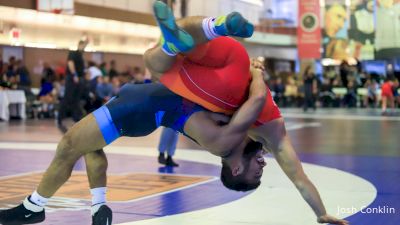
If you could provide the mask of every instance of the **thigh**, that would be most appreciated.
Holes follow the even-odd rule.
[[[101,132],[97,122],[93,114],[89,114],[89,115],[85,117],[80,121],[70,128],[61,141],[70,149],[78,153],[85,154],[91,152],[93,152],[106,146],[106,143]]]
[[[193,62],[202,66],[218,68],[222,68],[230,65],[238,67],[246,67],[248,70],[250,64],[249,57],[246,50],[242,44],[232,38],[228,37],[220,37],[215,39],[214,39],[207,43],[198,46],[191,52],[187,55],[187,59]]]
[[[127,136],[134,137],[145,136],[151,133],[161,125],[162,118],[164,114],[179,114],[183,109],[182,104],[183,98],[170,91],[164,86],[160,84],[144,84],[142,85],[125,85],[121,90],[120,94],[113,100],[106,105],[107,110],[111,119],[114,128],[119,136]]]

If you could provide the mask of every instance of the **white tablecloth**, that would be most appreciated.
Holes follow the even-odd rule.
[[[10,119],[10,115],[13,116],[18,116],[22,118],[23,119],[27,118],[26,117],[25,107],[26,99],[24,91],[18,90],[7,90],[5,91],[0,91],[0,118],[3,120],[7,121]]]

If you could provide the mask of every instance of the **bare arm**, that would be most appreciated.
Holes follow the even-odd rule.
[[[266,86],[263,77],[263,72],[260,70],[252,67],[250,71],[252,75],[252,80],[250,84],[249,91],[249,96],[246,101],[233,116],[226,128],[226,132],[232,133],[241,132],[247,132],[251,125],[254,124],[262,110],[265,103],[267,91],[266,93]]]
[[[247,136],[247,132],[257,119],[264,106],[266,98],[266,88],[262,72],[261,70],[252,68],[251,70],[252,76],[252,80],[250,85],[249,96],[245,103],[238,109],[229,122],[229,123],[224,126],[219,127],[219,129],[213,129],[213,131],[208,132],[207,136],[212,139],[211,143],[216,155],[226,155],[228,150],[229,151],[236,148],[243,140]],[[220,148],[223,152],[219,152]]]
[[[70,72],[73,74],[76,74],[75,66],[73,61],[72,60],[68,60],[67,64]]]
[[[296,187],[304,199],[309,205],[312,209],[317,217],[317,221],[320,223],[328,223],[345,225],[349,223],[344,220],[336,219],[335,217],[328,215],[325,208],[318,191],[314,185],[309,179],[305,173],[294,149],[289,138],[286,134],[286,131],[283,125],[283,119],[281,122],[281,126],[276,126],[277,129],[271,134],[271,138],[268,142],[273,153],[278,163],[284,172]]]
[[[280,166],[285,173],[288,177],[293,183],[299,191],[304,199],[310,206],[313,210],[317,217],[325,215],[326,211],[319,194],[316,188],[308,178],[304,172],[301,163],[298,158],[294,150],[288,137],[286,135],[282,141],[281,148],[277,151],[273,151],[275,157]]]

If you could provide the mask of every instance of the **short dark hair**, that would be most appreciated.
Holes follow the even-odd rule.
[[[259,181],[255,183],[249,183],[245,180],[245,176],[248,166],[249,165],[246,166],[245,171],[244,173],[237,176],[232,176],[232,171],[230,167],[226,162],[222,161],[221,177],[220,175],[220,177],[222,182],[225,187],[231,190],[246,192],[247,191],[253,190],[259,187],[261,183],[261,181]]]

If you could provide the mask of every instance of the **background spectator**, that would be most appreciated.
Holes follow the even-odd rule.
[[[308,107],[312,107],[314,111],[315,109],[316,111],[316,101],[315,97],[317,93],[317,81],[315,75],[312,71],[310,66],[308,66],[305,70],[304,75],[303,73],[304,89],[304,97],[303,110],[306,111],[308,110]]]
[[[67,63],[67,73],[65,85],[65,94],[63,100],[61,101],[59,113],[57,123],[59,127],[62,132],[66,132],[66,127],[61,123],[68,112],[71,112],[74,121],[76,122],[80,120],[83,113],[81,108],[80,101],[82,94],[82,90],[84,90],[84,85],[85,81],[84,76],[84,65],[83,53],[88,43],[88,40],[81,40],[78,44],[78,50],[69,52]]]
[[[111,80],[114,77],[119,75],[119,73],[116,68],[116,64],[115,60],[111,60],[110,65],[110,69],[108,73],[108,74]]]

